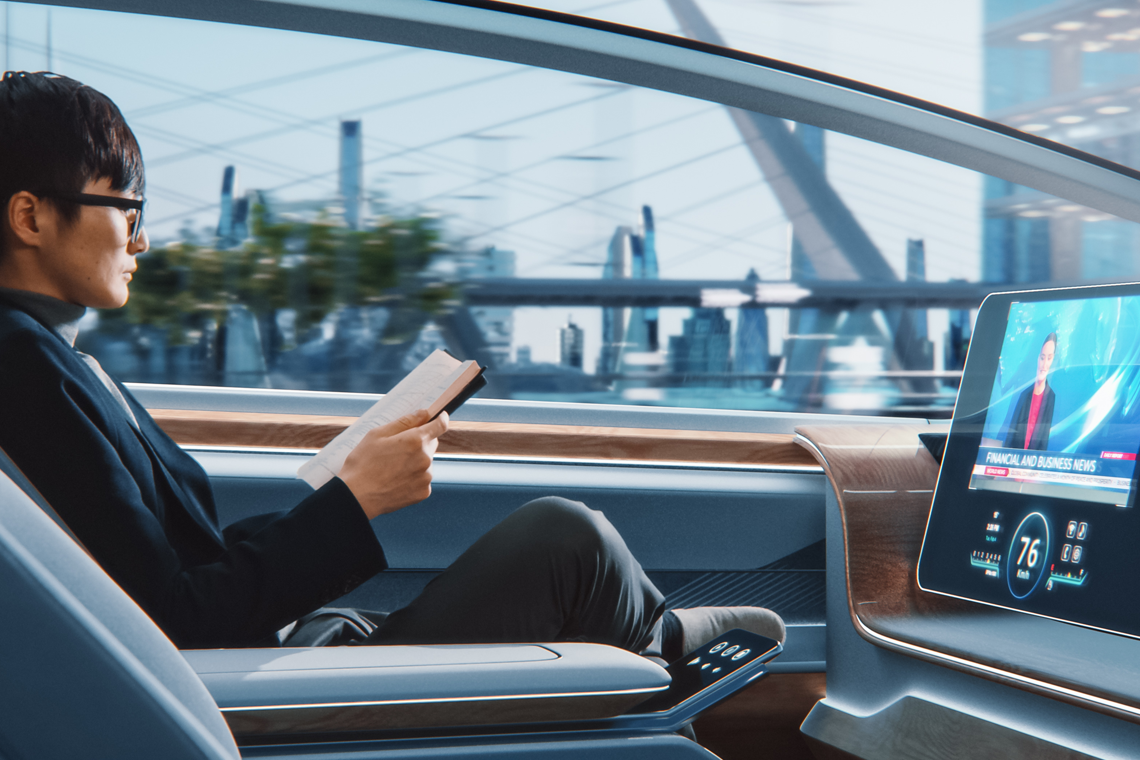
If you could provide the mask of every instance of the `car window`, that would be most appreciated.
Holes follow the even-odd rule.
[[[1135,277],[1135,224],[973,171],[864,140],[696,99],[556,71],[388,44],[176,19],[9,4],[7,13],[10,67],[57,70],[101,89],[119,104],[140,140],[148,172],[146,225],[150,238],[125,309],[88,313],[78,343],[123,381],[383,393],[430,351],[440,347],[491,366],[485,397],[728,409],[950,415],[977,304],[989,289]],[[788,194],[783,180],[791,172],[820,189],[805,205]],[[1094,86],[1114,86],[1103,71]]]

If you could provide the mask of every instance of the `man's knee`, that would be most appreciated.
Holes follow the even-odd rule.
[[[593,551],[608,551],[614,549],[614,543],[622,541],[617,532],[601,512],[589,508],[583,503],[555,496],[548,496],[531,501],[519,508],[511,517],[526,522],[528,535],[562,549],[570,548]]]

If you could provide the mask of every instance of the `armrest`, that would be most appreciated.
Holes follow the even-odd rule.
[[[283,649],[195,650],[182,653],[212,694],[236,737],[247,739],[287,735],[353,733],[480,725],[599,719],[619,715],[669,685],[670,677],[657,663],[623,650],[598,644],[562,643],[519,645],[378,646]]]

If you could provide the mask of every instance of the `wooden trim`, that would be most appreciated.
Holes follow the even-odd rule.
[[[189,444],[247,447],[291,448],[320,448],[346,428],[355,418],[338,416],[294,415],[263,413],[154,409],[148,411],[159,426],[179,444]]]
[[[699,743],[723,760],[752,760],[759,757],[778,758],[782,760],[815,760],[799,727],[814,707],[826,694],[826,673],[809,673],[780,673],[770,674],[702,714],[694,726]]]
[[[909,426],[870,425],[845,427],[800,427],[796,432],[815,449],[839,501],[844,534],[848,600],[853,620],[867,624],[877,618],[897,617],[924,611],[949,611],[965,608],[966,604],[924,592],[917,588],[916,565],[940,467],[918,438],[916,432],[947,432],[948,425],[920,427]]]
[[[793,435],[779,434],[670,430],[585,426],[455,421],[440,441],[439,452],[455,454],[583,459],[601,459],[819,468],[811,454],[795,444]],[[154,409],[149,411],[155,420],[178,444],[246,447],[320,448],[356,419],[351,417]]]

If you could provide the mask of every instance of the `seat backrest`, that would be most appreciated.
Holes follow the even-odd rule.
[[[0,757],[71,758],[86,756],[188,758],[216,760],[235,760],[240,756],[222,716],[205,687],[165,635],[37,503],[43,501],[7,456],[0,450],[0,702]]]

